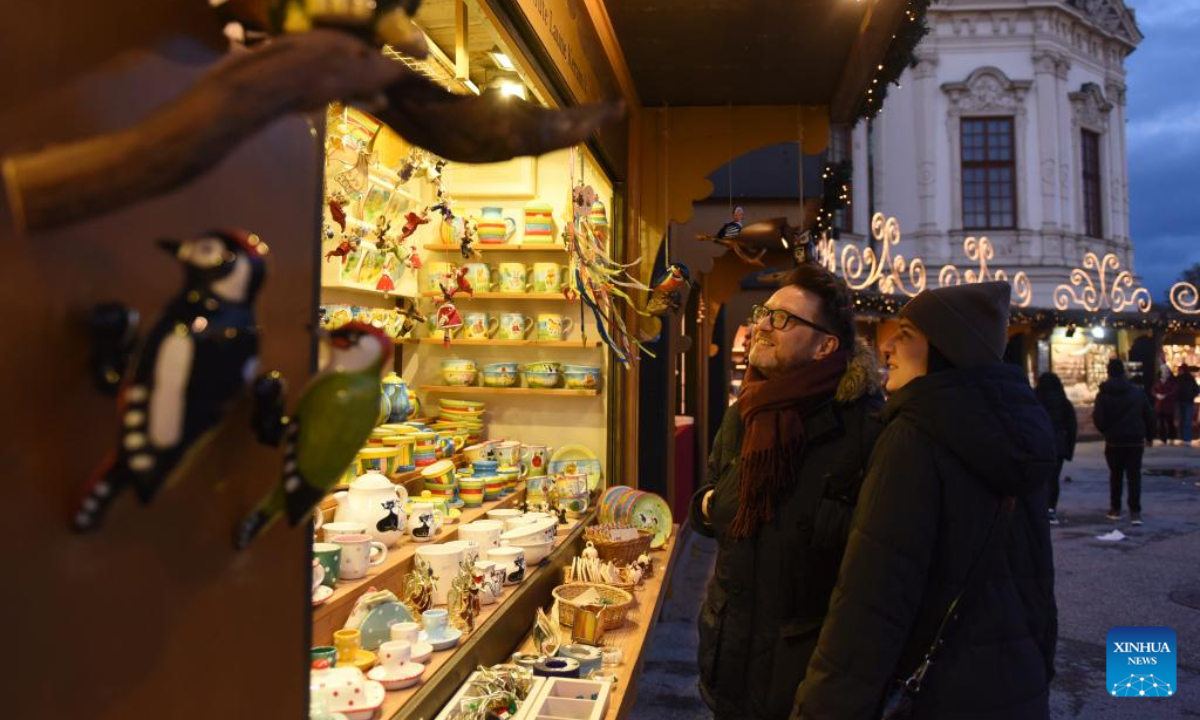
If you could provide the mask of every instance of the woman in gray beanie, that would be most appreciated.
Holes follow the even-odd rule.
[[[885,426],[875,448],[858,504],[853,528],[827,618],[798,695],[793,717],[812,720],[878,720],[882,708],[910,702],[913,719],[1046,720],[1057,632],[1053,563],[1047,516],[1048,481],[1057,463],[1051,424],[1019,367],[1003,364],[1011,289],[1007,283],[981,283],[923,291],[901,310],[899,331],[880,347],[888,366],[888,399],[881,416]],[[896,681],[911,680],[908,691],[898,691]]]

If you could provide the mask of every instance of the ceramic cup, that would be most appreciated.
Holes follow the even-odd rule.
[[[399,451],[396,447],[383,444],[386,438],[391,436],[390,431],[385,431],[379,440],[381,445],[364,448],[358,453],[357,460],[359,474],[374,473],[390,476],[397,472],[399,455]]]
[[[459,526],[459,538],[475,542],[485,552],[493,548],[500,547],[500,535],[505,529],[504,523],[498,520],[476,520],[476,521]]]
[[[525,566],[524,549],[520,547],[507,546],[490,549],[487,554],[487,559],[495,562],[504,568],[505,576],[504,585],[515,585],[523,581],[525,577]]]
[[[501,315],[498,336],[500,339],[511,340],[525,340],[534,324],[534,320],[520,313],[510,312]]]
[[[480,544],[474,540],[461,539],[443,543],[447,547],[458,547],[462,552],[463,561],[468,561],[473,565],[478,559],[480,555]]]
[[[484,263],[466,263],[463,267],[466,271],[465,277],[471,285],[475,292],[486,292],[493,289],[495,282],[495,277],[496,271]]]
[[[433,503],[427,502],[411,503],[408,521],[409,533],[414,542],[428,542],[434,538],[439,530],[444,524],[445,514],[441,509],[435,507]]]
[[[352,665],[361,647],[361,632],[357,629],[339,629],[334,632],[334,645],[336,649],[338,662],[344,665]]]
[[[569,317],[557,314],[547,313],[537,315],[537,339],[541,341],[560,341],[567,337],[573,326],[573,320]]]
[[[380,665],[390,670],[392,674],[396,674],[401,666],[411,661],[412,653],[412,646],[409,642],[392,640],[381,644],[378,651]]]
[[[491,475],[481,476],[479,479],[485,483],[484,488],[484,500],[487,501],[499,500],[507,486],[507,479],[497,474],[498,475]]]
[[[520,466],[504,466],[497,470],[497,474],[504,482],[503,495],[508,495],[516,492],[520,480],[524,479],[524,468]]]
[[[557,477],[555,485],[560,494],[566,496],[576,496],[588,494],[588,478],[587,474],[580,473],[576,474],[565,473]]]
[[[548,501],[548,491],[553,485],[553,478],[544,474],[540,476],[531,476],[526,479],[526,500],[532,504],[546,502]]]
[[[446,604],[448,594],[463,558],[463,549],[459,546],[448,543],[423,545],[416,550],[416,554],[428,563],[432,570],[434,583],[433,598],[433,605],[442,605]]]
[[[503,581],[495,574],[496,562],[488,560],[481,560],[476,562],[474,567],[477,574],[481,576],[483,580],[480,595],[481,603],[485,605],[495,603],[502,593],[502,587]]]
[[[454,263],[437,261],[425,264],[427,271],[423,288],[426,292],[440,292],[440,282],[445,275],[456,271],[456,266]]]
[[[366,533],[366,527],[364,523],[339,521],[337,522],[327,522],[322,527],[323,536],[326,543],[331,543],[334,537],[341,535],[357,535]]]
[[[495,459],[500,467],[509,466],[515,466],[520,459],[521,443],[516,441],[508,441],[496,444],[493,448]]]
[[[390,626],[390,640],[398,642],[406,642],[414,646],[419,640],[420,625],[415,622],[398,622]]]
[[[491,317],[487,312],[469,312],[464,315],[464,337],[468,339],[487,339],[493,337],[500,327],[500,319]]]
[[[330,587],[334,587],[339,577],[341,546],[334,543],[326,542],[322,543],[314,543],[313,548],[314,559],[324,568],[324,578],[322,583]]]
[[[473,477],[468,478],[464,477],[460,477],[458,483],[460,497],[463,501],[465,506],[469,508],[479,507],[483,504],[485,489],[485,483],[482,479]]]
[[[500,463],[494,460],[476,460],[472,462],[473,474],[478,477],[492,475],[497,471]]]
[[[316,646],[311,648],[310,655],[310,661],[314,664],[319,661],[326,661],[331,668],[337,665],[338,651],[335,646]]]
[[[548,459],[552,452],[552,448],[544,445],[524,445],[521,450],[520,455],[521,463],[527,468],[526,475],[529,478],[541,477],[546,475]]]
[[[560,291],[567,273],[566,266],[545,262],[533,263],[532,278],[532,291],[539,293],[556,293]]]
[[[365,576],[370,568],[380,565],[386,560],[388,553],[387,547],[382,543],[373,541],[371,535],[361,534],[335,535],[331,541],[341,547],[341,555],[339,567],[339,575],[341,579],[357,579]]]
[[[422,620],[427,636],[433,639],[445,638],[448,627],[448,612],[444,609],[431,609],[422,612]]]
[[[528,289],[527,270],[523,263],[509,262],[503,262],[498,265],[498,288],[500,292],[515,293],[526,293]]]

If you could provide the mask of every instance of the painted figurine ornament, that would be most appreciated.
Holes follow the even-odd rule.
[[[143,504],[147,503],[169,482],[174,472],[188,459],[191,450],[210,438],[234,399],[243,392],[257,371],[260,348],[253,305],[265,279],[267,245],[255,235],[240,230],[225,230],[181,241],[160,241],[184,268],[184,284],[180,293],[173,298],[133,354],[118,391],[119,439],[113,453],[87,482],[71,516],[76,531],[96,530],[112,500],[130,484]],[[119,361],[108,360],[106,373],[117,374]]]
[[[285,450],[280,481],[243,522],[236,536],[236,547],[244,548],[273,521],[285,514],[292,526],[300,523],[336,483],[367,441],[379,413],[382,369],[391,356],[392,342],[381,329],[355,320],[328,333],[331,352],[328,362],[303,391],[292,417],[286,421]]]

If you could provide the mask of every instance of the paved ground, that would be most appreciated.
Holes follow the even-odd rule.
[[[1169,720],[1200,717],[1200,486],[1200,450],[1172,447],[1147,449],[1145,469],[1164,473],[1143,478],[1143,527],[1137,528],[1105,519],[1109,493],[1101,443],[1084,443],[1063,472],[1073,480],[1064,484],[1059,512],[1062,523],[1054,529],[1060,632],[1056,678],[1052,685],[1051,716],[1056,719],[1111,720]],[[631,720],[705,720],[711,717],[696,691],[695,649],[695,620],[715,555],[712,542],[694,535],[682,550],[682,560],[651,643]],[[1111,627],[1121,625],[1166,625],[1175,629],[1178,637],[1178,694],[1172,698],[1150,700],[1111,698],[1105,692],[1105,636]],[[1116,527],[1129,537],[1110,544],[1094,538]]]

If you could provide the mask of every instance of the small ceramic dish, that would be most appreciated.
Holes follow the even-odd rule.
[[[517,385],[518,375],[516,371],[490,371],[486,370],[482,372],[482,384],[487,387],[497,387],[499,388],[510,387]]]
[[[375,653],[364,649],[359,649],[354,659],[349,665],[352,666],[365,673],[368,670],[376,663],[377,657]]]
[[[476,378],[477,374],[476,370],[447,369],[442,368],[442,377],[447,385],[456,386],[469,386],[473,384]]]
[[[420,633],[419,642],[430,644],[434,651],[440,651],[447,650],[456,646],[462,637],[462,631],[452,627],[447,627],[442,635],[435,637],[430,637],[427,632],[423,631]]]
[[[410,661],[396,668],[378,666],[370,670],[367,674],[368,679],[378,682],[387,690],[392,691],[414,686],[419,683],[425,670],[425,665],[417,662]]]
[[[427,642],[419,641],[411,645],[411,662],[426,664],[431,658],[433,651],[432,645]]]
[[[529,388],[554,388],[559,384],[560,376],[558,372],[538,372],[526,370],[524,374],[525,375],[526,383]]]
[[[321,584],[313,593],[312,598],[312,605],[317,606],[326,602],[333,593],[333,588]]]

